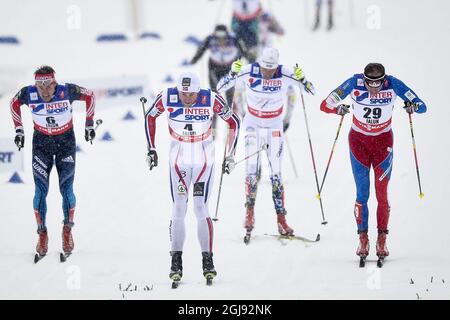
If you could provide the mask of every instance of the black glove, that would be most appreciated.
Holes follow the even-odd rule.
[[[283,133],[285,133],[289,127],[290,126],[290,122],[288,121],[283,121]]]
[[[344,115],[350,112],[350,106],[345,104],[341,104],[339,105],[338,105],[336,109],[336,113],[339,115]]]
[[[92,143],[95,137],[96,136],[95,131],[93,126],[86,126],[85,129],[85,140]]]
[[[155,149],[150,149],[147,155],[147,157],[146,161],[149,167],[149,170],[151,170],[155,167],[157,167],[158,163],[158,157],[157,153]]]
[[[24,131],[21,129],[17,129],[16,131],[16,135],[14,141],[14,142],[18,148],[19,152],[24,146],[24,140],[25,142]]]
[[[411,114],[417,111],[420,106],[418,103],[414,103],[410,101],[404,101],[404,107],[403,107],[407,113]]]

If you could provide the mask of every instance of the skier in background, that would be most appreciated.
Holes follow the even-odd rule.
[[[221,92],[225,91],[240,83],[245,89],[247,100],[247,110],[243,122],[245,137],[245,154],[249,156],[261,150],[264,146],[268,146],[266,150],[271,172],[270,177],[272,185],[272,194],[277,220],[278,230],[281,235],[293,235],[294,231],[286,222],[286,210],[284,204],[284,188],[282,180],[281,169],[284,148],[283,143],[283,122],[282,117],[284,101],[289,87],[297,87],[301,85],[307,92],[314,94],[313,84],[307,80],[302,69],[298,67],[292,69],[278,64],[279,56],[278,50],[274,48],[265,48],[258,62],[242,66],[242,62],[238,60],[233,63],[230,74],[220,80],[217,90]],[[255,223],[254,208],[259,178],[258,174],[261,164],[259,153],[248,158],[246,162],[246,176],[245,180],[246,190],[246,216],[244,226],[247,232],[244,241],[248,243]]]
[[[393,135],[391,127],[392,114],[395,101],[398,95],[404,100],[404,109],[409,113],[424,113],[427,109],[423,101],[408,87],[402,82],[393,76],[385,74],[385,67],[379,63],[369,63],[365,68],[363,74],[355,74],[334,90],[330,94],[321,104],[320,109],[327,113],[333,113],[343,116],[349,112],[350,106],[342,103],[349,94],[353,102],[353,116],[352,127],[349,134],[350,156],[356,187],[356,201],[354,210],[360,242],[356,253],[364,262],[369,252],[368,225],[369,210],[367,204],[369,198],[370,182],[370,169],[372,165],[375,175],[375,187],[378,204],[377,213],[377,220],[378,236],[376,246],[376,254],[382,261],[389,253],[386,244],[386,237],[388,233],[388,223],[390,212],[390,207],[388,199],[388,185],[392,171],[393,159]]]
[[[260,0],[233,0],[233,12],[231,28],[238,40],[243,42],[244,49],[247,53],[248,62],[252,63],[256,60],[258,44],[259,20],[260,15],[262,12],[262,8]]]
[[[209,71],[209,81],[210,87],[215,89],[219,80],[229,72],[231,67],[232,62],[242,56],[246,57],[246,55],[242,47],[233,34],[229,32],[226,26],[221,24],[216,26],[214,32],[205,39],[198,49],[191,61],[191,65],[197,63],[206,51],[210,50],[210,55],[208,63]],[[242,116],[242,106],[240,105],[233,104],[234,90],[229,90],[226,95],[227,104],[233,107],[234,112]],[[212,125],[214,131],[216,127],[216,114],[214,114]]]
[[[146,114],[146,133],[148,144],[148,150],[147,160],[150,171],[158,165],[158,157],[155,144],[156,118],[167,110],[169,132],[172,138],[169,157],[170,175],[170,185],[173,204],[170,226],[171,251],[172,261],[170,276],[175,288],[182,277],[182,256],[185,237],[185,219],[189,192],[193,195],[194,209],[197,219],[197,231],[202,253],[203,273],[207,280],[216,276],[213,260],[213,227],[208,210],[208,203],[213,184],[214,154],[214,144],[211,134],[212,115],[215,113],[229,125],[227,148],[227,153],[222,166],[222,171],[228,174],[234,169],[234,159],[240,124],[239,118],[235,115],[222,97],[208,89],[200,89],[200,80],[195,74],[187,72],[182,74],[179,78],[176,87],[163,90],[157,97],[153,104]]]
[[[334,0],[326,0],[328,5],[327,26],[328,27],[326,27],[328,31],[332,29],[334,25],[333,16],[333,12]],[[315,22],[313,27],[312,30],[315,31],[320,27],[320,20],[322,4],[323,0],[316,0],[316,9]]]
[[[266,11],[263,11],[259,18],[259,45],[261,52],[264,47],[274,47],[273,38],[274,35],[280,36],[284,35],[284,30],[274,15]]]
[[[93,92],[73,84],[57,83],[54,69],[49,66],[42,66],[35,71],[35,84],[23,88],[15,95],[10,104],[11,111],[16,133],[15,142],[20,151],[24,146],[25,139],[20,107],[25,104],[30,108],[34,125],[34,130],[32,142],[32,162],[35,191],[33,202],[35,217],[37,222],[39,239],[36,248],[37,254],[35,262],[47,254],[48,248],[48,237],[46,223],[46,216],[47,208],[46,199],[49,189],[49,183],[50,173],[55,163],[59,179],[59,186],[62,197],[62,205],[64,216],[62,234],[62,246],[64,254],[69,255],[75,247],[72,235],[76,200],[73,190],[73,184],[75,172],[76,146],[75,136],[72,119],[72,103],[77,100],[84,101],[86,105],[85,136],[85,141],[92,141],[95,137],[95,131],[93,125],[93,121],[95,109],[95,98]]]

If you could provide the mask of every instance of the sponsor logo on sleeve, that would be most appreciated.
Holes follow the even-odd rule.
[[[30,100],[34,101],[38,100],[38,96],[36,92],[32,92],[31,94],[30,92]]]
[[[332,92],[329,96],[330,97],[328,97],[330,101],[327,101],[327,103],[335,105],[336,104],[340,102],[341,100],[339,96],[336,92]]]
[[[82,87],[80,87],[80,93],[84,95],[91,95],[93,94],[92,91]]]
[[[410,91],[412,90],[408,90],[405,94],[405,95],[409,100],[410,101],[411,101],[415,98],[417,97]]]

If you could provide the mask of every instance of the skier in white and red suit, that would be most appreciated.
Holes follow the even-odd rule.
[[[223,98],[209,89],[200,88],[200,82],[198,76],[187,71],[178,78],[177,87],[166,88],[158,95],[145,117],[146,122],[145,126],[149,150],[147,160],[150,170],[157,166],[158,160],[155,142],[156,118],[165,111],[167,112],[169,130],[171,141],[169,160],[170,170],[170,184],[173,206],[170,227],[171,251],[172,258],[171,279],[174,274],[180,277],[182,268],[181,259],[185,237],[185,219],[189,192],[193,195],[194,209],[198,224],[197,231],[203,258],[203,271],[215,275],[215,271],[212,261],[213,227],[208,210],[208,201],[210,197],[213,184],[214,160],[214,143],[212,135],[212,118],[215,113],[228,124],[227,154],[222,165],[223,171],[228,174],[234,169],[234,156],[236,148],[240,124],[240,120]]]
[[[246,188],[246,216],[244,226],[247,232],[247,237],[254,229],[255,217],[254,209],[261,166],[261,158],[258,152],[263,146],[268,145],[266,152],[270,168],[270,178],[272,185],[272,195],[277,221],[278,230],[281,235],[289,236],[294,234],[294,230],[287,224],[286,217],[287,212],[284,203],[284,187],[282,179],[282,162],[284,151],[284,128],[289,127],[289,118],[292,113],[288,113],[288,118],[283,118],[284,104],[289,92],[299,87],[314,95],[314,85],[306,79],[303,70],[299,67],[291,68],[279,64],[279,51],[274,48],[264,48],[259,61],[254,63],[243,66],[239,59],[233,63],[229,74],[221,79],[217,87],[217,91],[222,93],[238,85],[243,86],[247,100],[247,107],[243,122],[245,135],[246,169],[246,178],[245,182]]]

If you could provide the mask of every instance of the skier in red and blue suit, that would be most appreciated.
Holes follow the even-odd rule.
[[[375,175],[375,187],[378,204],[377,215],[378,236],[376,250],[378,257],[382,259],[389,255],[386,245],[386,236],[388,232],[388,223],[390,211],[387,191],[393,164],[393,134],[391,128],[392,112],[397,95],[404,100],[404,109],[409,113],[424,113],[427,109],[425,103],[419,98],[415,92],[394,76],[386,75],[384,65],[377,63],[371,63],[366,66],[363,74],[356,74],[330,93],[326,99],[321,103],[320,109],[327,113],[333,113],[343,116],[348,112],[351,106],[341,103],[349,94],[352,100],[353,117],[352,126],[349,135],[350,155],[353,173],[357,191],[354,212],[357,224],[357,229],[360,239],[360,244],[356,252],[358,256],[364,258],[369,254],[368,223],[369,210],[367,204],[369,198],[370,182],[370,167],[373,166]]]
[[[19,150],[24,147],[25,138],[20,107],[26,104],[30,109],[34,125],[34,131],[32,141],[32,164],[35,187],[35,193],[33,201],[34,211],[38,227],[39,240],[36,248],[37,254],[41,257],[46,255],[48,248],[48,239],[46,223],[47,204],[46,199],[49,189],[49,181],[52,168],[55,164],[59,177],[59,186],[62,197],[62,204],[64,216],[62,236],[62,246],[65,254],[70,254],[74,247],[72,231],[76,200],[73,190],[73,184],[75,172],[76,148],[75,134],[73,128],[72,102],[77,100],[84,101],[86,106],[85,131],[85,141],[92,141],[95,137],[95,130],[93,126],[93,120],[95,109],[95,97],[93,92],[77,85],[68,83],[60,83],[56,81],[54,68],[47,66],[42,66],[35,71],[35,84],[24,87],[12,98],[10,105],[11,113],[16,133],[15,142]]]

